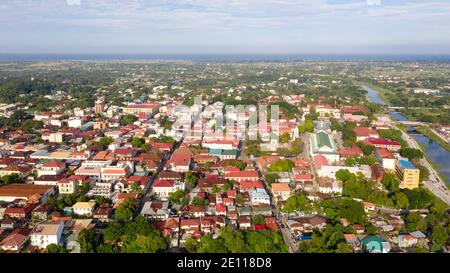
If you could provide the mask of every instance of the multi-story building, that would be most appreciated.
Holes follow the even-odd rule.
[[[60,194],[71,194],[75,193],[77,185],[75,180],[70,180],[66,178],[65,178],[58,181],[58,190]]]
[[[384,169],[387,169],[393,171],[395,170],[395,158],[390,151],[386,148],[376,148],[375,151],[375,155],[378,160],[382,165]]]
[[[419,185],[420,179],[419,181],[420,170],[414,167],[409,161],[404,159],[401,159],[396,161],[395,166],[395,171],[397,175],[401,182],[400,184],[400,188],[414,189],[418,187],[419,187]]]
[[[79,202],[75,203],[72,207],[73,213],[77,215],[87,216],[91,216],[93,214],[95,207],[95,201],[89,201],[87,202]]]
[[[61,241],[64,224],[63,222],[47,222],[45,223],[38,224],[32,232],[30,236],[31,245],[44,249],[51,244],[61,245]]]
[[[136,104],[131,104],[123,108],[123,112],[127,114],[132,114],[136,115],[142,113],[154,114],[159,110],[160,104],[156,102],[146,102],[148,103]]]
[[[55,176],[60,174],[64,172],[65,168],[65,163],[56,161],[51,161],[46,163],[36,172],[38,172],[38,176],[47,175],[53,175]]]

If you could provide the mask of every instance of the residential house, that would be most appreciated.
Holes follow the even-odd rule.
[[[83,202],[79,202],[75,203],[72,207],[73,212],[75,215],[86,216],[92,216],[93,213],[95,208],[96,202],[92,200],[93,201]]]

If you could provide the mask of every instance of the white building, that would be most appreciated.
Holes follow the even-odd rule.
[[[60,194],[71,194],[75,193],[76,189],[76,182],[75,180],[63,179],[59,181],[58,182],[58,190]]]
[[[106,166],[101,168],[101,176],[102,180],[108,181],[113,180],[117,180],[121,178],[125,177],[131,172],[130,167],[128,164],[117,164],[119,165],[114,165]]]
[[[375,153],[375,155],[378,160],[382,165],[383,168],[386,169],[394,171],[395,169],[395,158],[394,156],[388,149],[384,148],[376,148]]]
[[[81,128],[83,122],[82,121],[80,118],[75,118],[73,119],[69,119],[68,122],[68,127],[73,128]]]
[[[165,199],[169,197],[170,193],[176,192],[176,191],[180,190],[184,191],[185,189],[185,184],[184,182],[169,180],[163,180],[159,179],[155,181],[154,182],[152,186],[152,193],[153,193],[163,199]]]
[[[325,165],[320,167],[317,171],[319,177],[322,177],[335,178],[335,174],[340,170],[347,170],[352,173],[356,175],[360,172],[366,177],[370,178],[371,176],[371,171],[369,166],[364,166],[364,165],[360,167],[354,166],[355,167],[341,166],[331,166]]]
[[[270,205],[270,198],[266,191],[263,189],[259,189],[259,188],[255,190],[250,192],[250,196],[251,202],[253,205],[263,204],[268,205]]]
[[[38,176],[47,175],[58,175],[64,172],[65,170],[65,163],[56,161],[52,161],[44,164],[43,164],[41,168],[37,170]]]
[[[48,137],[49,142],[53,142],[58,143],[63,142],[64,138],[64,134],[60,132],[55,132],[57,133],[50,133],[49,135],[49,139]]]
[[[73,205],[72,208],[74,214],[84,216],[91,216],[94,211],[96,202],[92,200],[91,201],[85,202],[78,202]]]
[[[323,133],[322,131],[315,134],[312,134],[310,140],[310,153],[312,157],[316,156],[317,155],[322,155],[326,157],[329,162],[332,162],[339,161],[339,155],[337,152],[337,147],[335,142],[332,137],[324,132]]]
[[[30,236],[31,245],[38,247],[42,249],[46,248],[48,245],[52,244],[61,245],[62,234],[64,227],[64,222],[58,222],[56,223],[52,222],[42,223],[37,225],[31,233]]]

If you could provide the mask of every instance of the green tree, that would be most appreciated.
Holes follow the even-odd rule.
[[[126,198],[117,208],[115,212],[115,216],[116,220],[121,221],[128,221],[132,218],[137,207],[136,200],[131,198]]]
[[[124,126],[129,125],[134,123],[134,122],[138,120],[138,119],[135,115],[129,114],[124,115],[121,119],[120,124],[122,125],[126,125]]]
[[[400,180],[397,177],[394,173],[386,173],[381,181],[383,185],[387,190],[391,192],[395,192],[399,191]]]
[[[267,230],[263,230],[261,231],[249,231],[245,233],[245,241],[247,244],[247,248],[248,252],[253,253],[285,253],[289,251],[285,243],[283,238],[280,233]]]
[[[204,166],[204,170],[207,172],[209,172],[211,169],[212,162],[209,161],[205,163]]]
[[[346,243],[342,242],[337,244],[336,251],[334,252],[339,253],[353,253],[353,249],[351,245],[350,245]]]
[[[185,179],[186,185],[190,188],[194,188],[196,187],[198,182],[198,177],[194,174],[189,172],[185,174]]]
[[[419,169],[420,173],[419,174],[419,178],[420,182],[422,182],[428,180],[430,175],[430,172],[428,168],[418,163],[415,163],[415,166]]]
[[[274,183],[280,178],[278,174],[274,173],[266,173],[264,177],[266,182],[270,185],[273,183]]]
[[[280,143],[288,143],[290,140],[290,134],[288,133],[283,133],[280,137],[279,139]]]
[[[226,163],[225,162],[225,166],[233,166],[237,167],[241,170],[244,170],[246,166],[246,165],[243,161],[239,160],[232,160],[234,161],[230,161]]]
[[[244,198],[242,194],[237,194],[235,199],[236,203],[242,206],[244,205]]]
[[[218,239],[213,239],[210,235],[201,236],[200,245],[198,248],[198,253],[227,253],[228,251],[224,244],[223,238],[219,237]]]
[[[419,159],[423,158],[423,153],[421,150],[412,148],[403,148],[401,149],[400,150],[400,155],[407,158],[411,161],[415,159]]]
[[[369,156],[370,155],[374,152],[375,148],[375,147],[371,145],[367,145],[362,142],[357,142],[357,144],[361,149],[363,152],[365,156]]]
[[[427,228],[427,224],[424,218],[422,218],[419,212],[410,212],[405,218],[405,227],[406,231],[410,232],[419,231],[425,232]]]
[[[257,214],[259,215],[255,215],[253,218],[252,223],[255,224],[265,224],[265,217],[263,215]]]
[[[183,199],[185,195],[183,191],[182,190],[178,190],[175,192],[173,192],[169,194],[169,201],[176,204],[181,204],[182,200]]]
[[[203,199],[197,196],[196,196],[192,198],[191,203],[194,205],[208,205],[209,203],[210,202],[206,199]]]
[[[106,147],[115,141],[114,140],[112,137],[101,137],[99,141],[99,144],[103,146],[104,147]]]
[[[100,238],[98,234],[96,233],[95,229],[84,229],[77,235],[77,240],[80,245],[80,249],[82,253],[95,253],[96,251],[96,247],[101,243]]]
[[[299,210],[308,211],[309,211],[311,207],[309,199],[304,195],[304,194],[300,193],[295,195],[288,198],[283,208],[283,211],[290,212],[294,212]]]
[[[105,242],[114,242],[118,241],[124,232],[124,227],[121,223],[117,221],[114,221],[110,223],[105,230],[104,234],[104,238]]]
[[[339,212],[340,212],[340,216],[347,219],[350,223],[364,224],[366,220],[366,215],[362,203],[349,199],[342,199],[340,203],[340,207]]]
[[[132,193],[141,194],[143,193],[143,191],[140,184],[138,182],[134,182],[131,186],[130,188],[130,192]]]
[[[64,248],[64,247],[56,245],[57,244],[49,244],[46,248],[46,252],[49,253],[68,253],[67,249]]]
[[[145,139],[141,138],[134,137],[133,139],[132,137],[131,143],[133,147],[137,147],[138,148],[145,144]]]
[[[287,160],[279,160],[271,164],[268,169],[269,172],[290,172],[295,165],[291,160],[285,159]]]
[[[440,225],[438,224],[433,227],[431,235],[431,240],[433,244],[432,250],[437,251],[441,249],[446,243],[449,237],[447,230]]]
[[[186,240],[184,243],[184,248],[185,248],[187,252],[192,253],[196,253],[198,249],[199,245],[198,241],[192,237],[187,239]]]
[[[342,225],[338,224],[339,225],[333,226],[328,225],[325,229],[321,230],[314,230],[311,241],[307,242],[304,241],[300,243],[299,247],[302,252],[307,253],[335,253],[333,252],[345,253],[351,249],[341,244],[345,244],[345,239]]]
[[[408,208],[409,204],[409,201],[407,196],[402,192],[397,192],[392,198],[395,203],[396,208],[400,209],[404,209]]]
[[[228,252],[235,253],[243,253],[247,252],[246,245],[244,238],[244,235],[242,231],[236,231],[236,232],[232,230],[231,226],[227,226],[222,228],[221,227],[220,236],[223,240],[224,246],[227,248]]]
[[[356,176],[349,171],[350,170],[344,169],[339,169],[335,174],[336,179],[338,179],[340,181],[344,182],[348,181],[353,178],[356,179]]]
[[[0,179],[6,184],[21,183],[23,182],[23,181],[21,177],[18,174],[14,173],[13,174],[5,175]]]
[[[298,128],[300,133],[311,132],[311,133],[314,132],[314,123],[312,119],[308,118],[306,118],[304,124]]]
[[[166,243],[164,239],[157,230],[153,230],[149,234],[145,235],[138,234],[135,240],[130,241],[126,243],[121,252],[130,253],[153,253],[160,252],[166,249]]]

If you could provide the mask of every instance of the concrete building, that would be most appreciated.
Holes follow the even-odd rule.
[[[404,159],[401,159],[396,161],[395,166],[395,171],[397,175],[401,182],[400,184],[400,188],[414,189],[418,187],[419,187],[420,179],[419,181],[420,170],[414,167],[408,160]]]
[[[42,249],[46,248],[48,245],[52,244],[61,245],[61,241],[64,224],[63,222],[56,222],[58,223],[51,222],[47,222],[45,223],[38,224],[32,232],[30,236],[31,245],[38,247]]]
[[[310,153],[312,157],[316,156],[317,155],[321,155],[325,156],[328,161],[331,162],[339,161],[339,155],[337,152],[337,147],[335,142],[332,137],[324,132],[319,132],[317,133],[312,135],[310,139]]]
[[[375,155],[378,160],[383,167],[385,169],[393,171],[395,170],[395,158],[390,151],[386,148],[376,148],[375,151]]]

